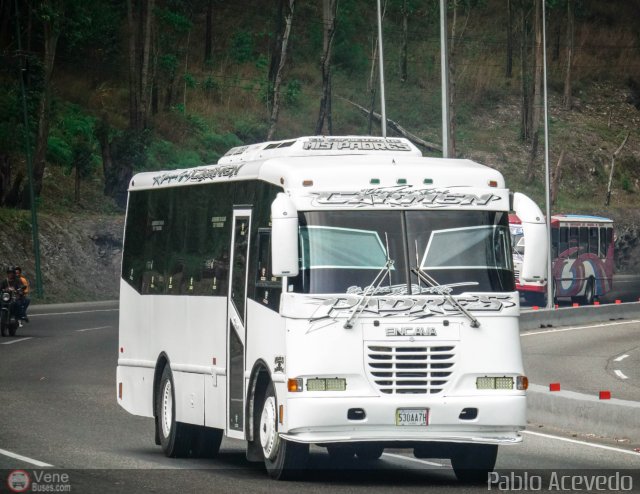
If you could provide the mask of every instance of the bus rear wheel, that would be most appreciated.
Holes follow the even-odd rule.
[[[374,443],[369,444],[361,444],[356,447],[355,452],[359,460],[367,461],[371,461],[378,460],[382,455],[384,451],[384,446]]]
[[[594,280],[591,276],[587,281],[584,294],[582,298],[582,303],[585,305],[593,305],[595,298],[595,287]]]
[[[451,459],[451,463],[455,474],[458,480],[462,482],[474,483],[487,482],[488,474],[494,470],[497,457],[498,445],[472,444],[461,444],[456,447]]]
[[[269,383],[266,389],[262,406],[258,408],[260,414],[259,423],[259,437],[266,469],[270,477],[277,480],[287,480],[299,477],[303,473],[308,459],[309,445],[297,443],[285,440],[280,437],[278,431],[278,411],[273,384]]]
[[[176,421],[175,406],[175,388],[171,370],[167,363],[163,370],[157,393],[156,404],[156,418],[159,437],[162,448],[166,456],[171,457],[187,457],[191,455],[191,448],[194,437],[195,427],[182,423]]]

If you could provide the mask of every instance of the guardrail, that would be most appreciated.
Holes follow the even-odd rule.
[[[631,303],[610,304],[595,306],[570,307],[554,309],[544,309],[527,311],[523,311],[520,316],[520,331],[526,331],[541,328],[553,327],[600,322],[623,319],[640,319],[640,302],[629,302]]]

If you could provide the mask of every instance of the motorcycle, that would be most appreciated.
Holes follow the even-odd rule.
[[[19,326],[19,314],[18,297],[21,295],[19,290],[3,290],[0,295],[0,332],[2,336],[15,336],[16,333]]]

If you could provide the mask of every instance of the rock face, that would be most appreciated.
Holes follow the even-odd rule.
[[[626,225],[617,227],[615,243],[615,260],[616,272],[621,273],[637,274],[640,273],[640,227],[631,225]]]
[[[119,285],[124,220],[124,216],[57,216],[39,215],[39,235],[44,302],[63,302],[118,299]],[[30,281],[35,295],[35,264],[30,223],[20,217],[9,220],[0,218],[0,260],[4,265],[20,265]]]

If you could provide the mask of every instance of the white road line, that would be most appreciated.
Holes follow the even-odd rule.
[[[409,457],[396,454],[388,453],[383,453],[383,456],[387,456],[392,458],[401,459],[403,460],[415,462],[432,466],[443,467],[445,466],[442,464],[414,458]]]
[[[53,467],[53,465],[37,460],[27,457],[2,449],[0,449],[0,454],[9,457],[26,462],[39,467]]]
[[[17,343],[23,341],[29,340],[33,338],[34,337],[24,337],[26,338],[21,338],[19,339],[6,342],[1,343],[4,345],[7,345]]]
[[[623,360],[628,357],[629,357],[629,354],[624,354],[614,359],[615,362],[619,362]]]
[[[531,435],[538,436],[581,445],[586,446],[612,451],[624,454],[634,455],[640,459],[640,454],[634,451],[630,450],[626,450],[609,446],[586,442],[573,439],[566,438],[558,436],[546,434],[525,430],[524,429],[523,433]]]
[[[108,312],[119,311],[119,309],[99,309],[93,310],[77,311],[63,312],[53,313],[31,314],[29,316],[30,318],[37,317],[49,316],[68,315],[81,314],[99,312]]]
[[[628,321],[619,321],[608,323],[599,324],[584,326],[571,327],[552,329],[548,329],[540,331],[522,333],[520,336],[522,337],[542,334],[558,332],[563,332],[575,330],[603,327],[622,325],[629,324],[636,324],[640,322],[640,320],[632,320]]]
[[[614,370],[614,372],[619,378],[624,379],[628,379],[628,376],[627,376],[622,372],[619,370]]]
[[[102,329],[109,328],[111,328],[111,326],[102,326],[100,327],[87,328],[75,330],[77,332],[83,332]]]

